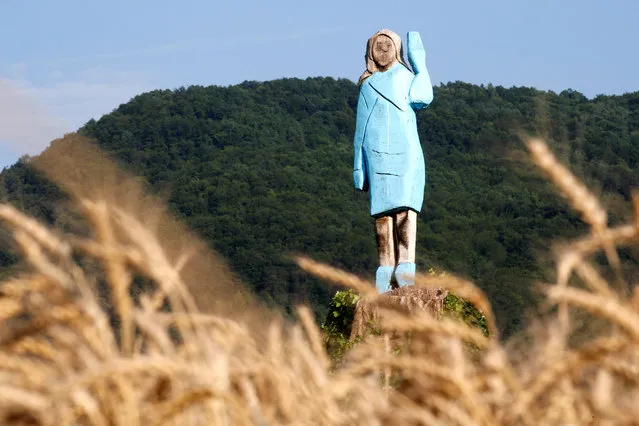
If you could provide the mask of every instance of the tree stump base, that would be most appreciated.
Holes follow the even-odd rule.
[[[390,303],[392,305],[398,305],[404,308],[409,312],[426,312],[438,320],[443,312],[444,304],[444,300],[449,292],[442,289],[411,286],[405,286],[388,291],[381,295],[382,302]],[[363,340],[373,329],[375,324],[377,324],[378,316],[377,304],[359,300],[356,305],[350,336],[351,341],[358,339]],[[390,336],[391,340],[394,344],[391,346],[396,346],[398,336]]]

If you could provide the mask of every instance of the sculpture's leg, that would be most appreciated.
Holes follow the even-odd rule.
[[[417,214],[414,210],[401,211],[395,215],[395,226],[397,238],[398,264],[394,274],[400,287],[413,284],[416,269],[415,262],[416,238]]]
[[[395,269],[395,253],[394,230],[393,216],[385,216],[376,219],[375,225],[376,231],[379,266],[376,272],[376,288],[379,293],[383,293],[389,290],[394,269]]]

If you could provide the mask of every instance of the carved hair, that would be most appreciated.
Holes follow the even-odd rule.
[[[403,50],[401,38],[394,32],[386,29],[382,29],[374,34],[368,41],[367,44],[365,57],[366,69],[359,79],[358,85],[361,85],[363,81],[374,73],[380,71],[376,63],[373,58],[373,50],[375,42],[378,37],[383,35],[389,37],[394,44],[396,55],[396,60],[410,70],[410,69],[403,59]]]

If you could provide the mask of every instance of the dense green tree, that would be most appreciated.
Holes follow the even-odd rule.
[[[333,289],[300,272],[290,260],[290,255],[302,253],[362,275],[372,276],[376,263],[373,223],[368,216],[368,196],[352,189],[352,141],[358,87],[347,79],[313,78],[242,83],[231,87],[191,87],[145,93],[80,129],[132,172],[146,178],[154,190],[169,194],[169,206],[225,258],[247,283],[262,297],[289,310],[297,303],[310,302],[320,318],[325,318]],[[639,184],[639,93],[616,96],[600,96],[592,100],[571,89],[558,94],[524,87],[480,86],[457,82],[436,86],[434,104],[417,114],[419,130],[426,157],[427,183],[424,207],[418,226],[418,268],[433,266],[474,279],[490,296],[505,336],[519,329],[525,310],[536,303],[531,283],[552,277],[545,253],[550,241],[577,235],[586,228],[531,165],[518,135],[522,131],[544,136],[560,159],[571,165],[579,177],[619,202],[629,201],[631,187]],[[36,217],[54,224],[63,193],[31,169],[26,158],[0,174],[0,196]],[[0,268],[8,268],[16,258],[5,245],[0,257]],[[615,210],[613,217],[616,221],[624,212]]]

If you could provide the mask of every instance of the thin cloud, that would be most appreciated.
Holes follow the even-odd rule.
[[[49,145],[50,141],[77,129],[92,118],[96,119],[110,112],[136,95],[152,89],[141,75],[97,67],[82,71],[73,78],[65,77],[61,72],[56,81],[46,86],[36,86],[25,80],[0,78],[0,143],[17,154],[37,154]]]
[[[251,45],[260,45],[269,42],[307,39],[328,36],[337,34],[347,30],[348,26],[333,26],[335,27],[318,28],[314,29],[297,31],[284,34],[262,34],[250,36],[242,38],[227,38],[222,41],[218,40],[214,42],[196,42],[174,43],[152,46],[146,48],[133,50],[127,50],[116,52],[107,52],[63,58],[60,58],[47,61],[47,65],[53,67],[85,61],[89,61],[103,59],[118,59],[148,55],[162,55],[172,53],[195,51],[211,51]]]
[[[49,111],[35,98],[29,92],[20,82],[0,77],[0,139],[4,145],[8,145],[12,151],[22,154],[37,154],[49,144],[51,140],[62,136],[69,131],[68,125]]]
[[[96,53],[87,55],[83,55],[71,57],[54,59],[47,62],[48,66],[55,66],[99,59],[117,59],[140,56],[144,55],[163,54],[188,50],[190,46],[183,44],[173,43],[169,44],[154,46],[143,49],[114,52]]]
[[[58,114],[62,116],[76,129],[91,119],[97,119],[115,109],[121,104],[125,103],[138,94],[151,90],[150,86],[140,83],[130,83],[126,84],[109,82],[73,81],[67,81],[58,83],[50,87],[31,88],[30,92],[44,103],[51,106]]]

